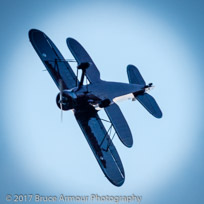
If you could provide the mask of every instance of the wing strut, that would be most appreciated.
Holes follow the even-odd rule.
[[[133,143],[133,140],[131,132],[127,122],[122,113],[119,107],[116,103],[115,103],[105,108],[104,109],[107,115],[115,130],[119,138],[124,145],[128,147],[132,147]]]
[[[104,136],[104,137],[101,142],[100,147],[104,144],[103,143],[105,140],[107,136],[111,137],[112,129],[113,129],[113,125],[110,121],[103,119],[100,118],[101,120],[106,122],[111,123],[111,124],[108,130]],[[115,136],[116,132],[114,130],[114,133],[112,137],[109,142],[108,141],[107,147],[105,150],[103,147],[103,150],[107,152]]]
[[[83,70],[82,71],[81,79],[79,84],[78,89],[79,90],[83,84],[85,75],[86,73],[87,68],[89,68],[90,64],[87,62],[83,63],[80,63],[77,67],[77,71],[79,69]],[[77,74],[78,76],[78,73]]]

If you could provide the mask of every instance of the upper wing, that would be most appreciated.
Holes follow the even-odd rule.
[[[34,48],[42,61],[53,79],[59,89],[61,89],[61,82],[64,84],[62,84],[64,89],[70,89],[76,86],[77,80],[75,75],[73,71],[68,63],[63,57],[57,48],[51,40],[42,32],[38,30],[34,29],[33,29],[29,31],[29,38]]]
[[[67,38],[67,45],[74,57],[78,63],[79,64],[85,62],[89,62],[90,64],[89,68],[86,71],[86,75],[88,79],[91,83],[96,83],[94,82],[100,81],[100,73],[98,69],[97,68],[89,55],[86,51],[75,39],[71,38]]]
[[[96,110],[91,106],[86,107],[86,108],[75,111],[75,115],[76,119],[90,146],[102,170],[111,183],[117,186],[121,186],[124,183],[125,177],[123,166],[121,162],[120,158],[107,132],[98,115]]]
[[[111,105],[105,108],[104,108],[115,130],[119,138],[124,145],[128,147],[132,147],[133,143],[133,140],[131,132],[129,127],[118,105],[114,103],[114,104]]]

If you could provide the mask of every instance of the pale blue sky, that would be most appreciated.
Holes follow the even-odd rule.
[[[29,1],[1,1],[0,15],[1,32],[0,45],[1,57],[1,90],[2,96],[0,116],[2,121],[0,130],[1,134],[0,153],[1,170],[0,177],[0,197],[1,203],[6,203],[5,194],[26,193],[47,195],[72,194],[89,195],[93,193],[115,195],[125,195],[134,194],[143,196],[142,203],[146,204],[155,203],[160,204],[203,203],[204,178],[203,147],[203,110],[202,106],[203,94],[202,88],[203,72],[203,35],[203,10],[204,4],[200,1],[96,1]],[[129,124],[133,134],[134,144],[130,150],[124,147],[117,138],[113,139],[123,163],[126,175],[126,180],[123,186],[118,188],[109,183],[101,171],[86,141],[71,112],[64,113],[64,123],[60,124],[60,112],[55,103],[55,98],[58,92],[48,73],[42,71],[44,67],[28,40],[28,31],[32,28],[40,29],[48,35],[66,58],[73,58],[66,45],[66,37],[72,37],[78,40],[89,52],[99,69],[103,80],[127,82],[126,66],[133,63],[138,67],[147,83],[152,81],[156,87],[151,93],[155,98],[163,111],[164,117],[160,120],[156,119],[149,115],[139,103],[127,101],[119,104]],[[71,64],[75,72],[75,64]]]

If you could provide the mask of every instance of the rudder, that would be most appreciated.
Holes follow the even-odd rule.
[[[129,83],[134,84],[146,85],[146,83],[143,78],[138,69],[138,68],[133,65],[128,65],[127,68],[127,73],[129,81]]]

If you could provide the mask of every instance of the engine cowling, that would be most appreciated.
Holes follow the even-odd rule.
[[[56,97],[56,101],[57,105],[59,108],[60,110],[62,105],[62,110],[66,111],[74,108],[73,105],[73,101],[72,97],[67,94],[65,93],[67,92],[62,92],[62,98],[60,102],[60,93],[58,93],[58,95]]]

